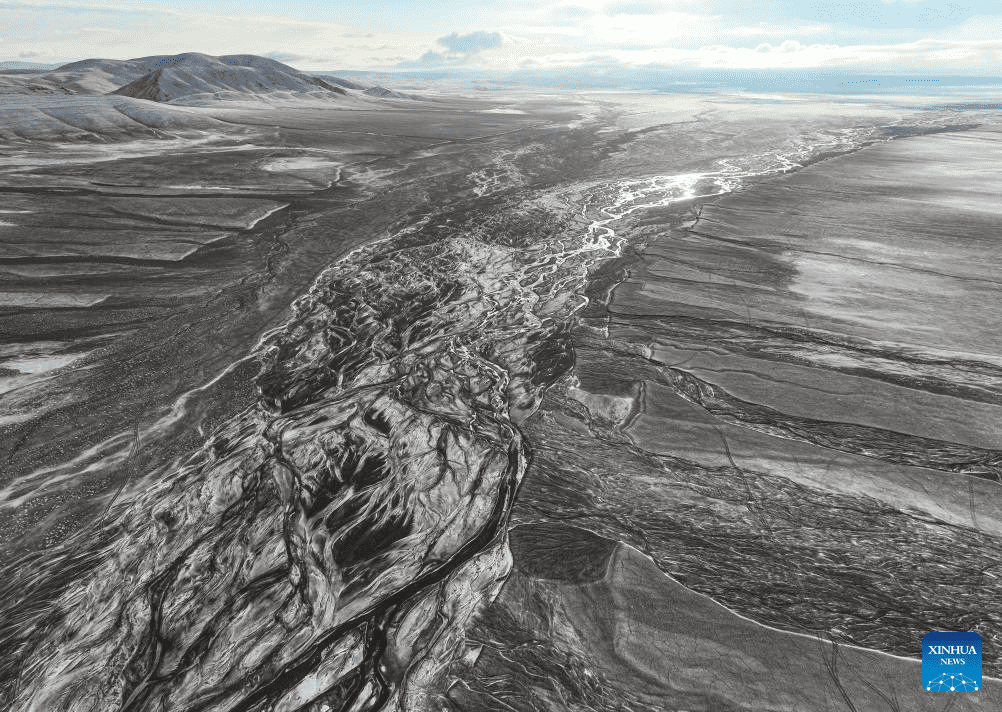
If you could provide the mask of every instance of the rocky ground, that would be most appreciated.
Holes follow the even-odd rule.
[[[3,556],[0,697],[11,709],[232,710],[438,709],[917,710],[945,705],[920,689],[919,643],[928,630],[974,630],[984,637],[986,673],[999,675],[1000,444],[994,165],[998,117],[854,102],[765,104],[726,97],[549,97],[527,94],[370,108],[225,104],[183,108],[195,118],[172,134],[97,143],[8,139],[0,159],[3,345],[0,349]],[[955,696],[954,709],[996,709],[1002,688],[990,679],[983,691]]]

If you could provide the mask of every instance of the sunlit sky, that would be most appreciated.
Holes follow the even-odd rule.
[[[523,0],[441,0],[436,2],[313,0],[262,2],[258,0],[92,1],[0,0],[0,59],[50,63],[94,57],[125,58],[194,51],[215,55],[246,53],[267,55],[302,69],[389,69],[462,67],[502,69],[647,64],[716,68],[827,68],[1001,75],[1002,71],[1002,0],[683,0],[644,2],[527,2]]]

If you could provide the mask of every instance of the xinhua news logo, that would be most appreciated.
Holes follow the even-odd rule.
[[[930,632],[924,636],[922,643],[922,672],[924,689],[931,692],[976,692],[982,687],[982,640],[979,634],[966,632]]]

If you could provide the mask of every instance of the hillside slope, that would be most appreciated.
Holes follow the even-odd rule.
[[[330,97],[346,93],[344,89],[333,86],[321,79],[307,75],[277,61],[252,55],[235,55],[219,57],[191,53],[183,55],[145,58],[131,61],[146,68],[150,72],[111,92],[119,95],[160,102],[169,102],[196,95],[260,94],[281,91]]]
[[[165,103],[190,97],[235,99],[280,92],[288,96],[330,100],[349,93],[346,89],[363,90],[369,88],[336,77],[312,76],[272,59],[248,54],[217,57],[199,53],[185,53],[176,55],[159,55],[123,60],[93,58],[65,64],[50,70],[0,66],[0,94],[41,95],[116,95]]]

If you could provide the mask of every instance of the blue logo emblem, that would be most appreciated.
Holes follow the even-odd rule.
[[[924,636],[922,643],[922,672],[924,689],[931,692],[976,692],[982,687],[982,640],[979,634],[966,632],[930,632]]]

